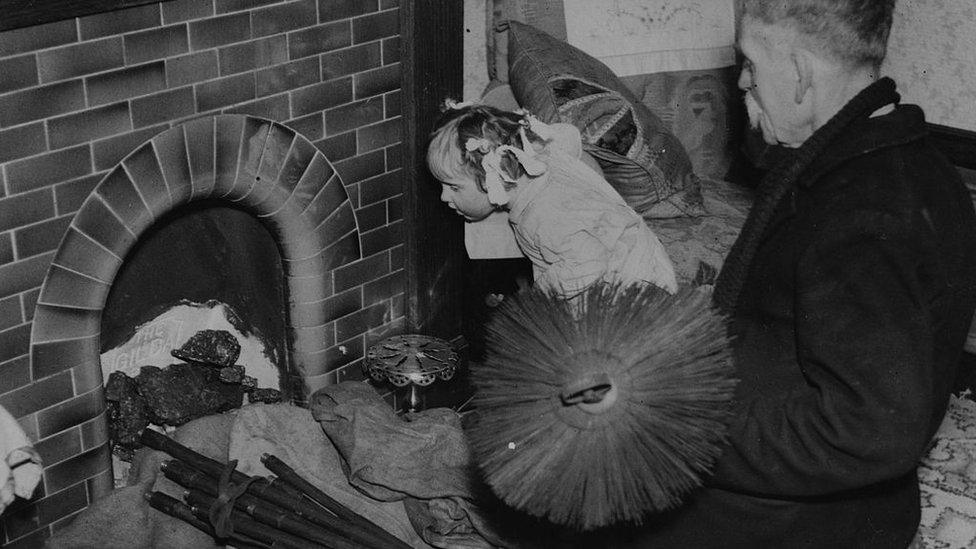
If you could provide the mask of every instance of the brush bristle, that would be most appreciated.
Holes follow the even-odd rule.
[[[467,427],[469,441],[488,485],[510,506],[555,523],[585,530],[622,522],[640,523],[647,513],[672,508],[699,483],[720,452],[735,386],[725,321],[710,305],[709,297],[699,290],[685,290],[673,296],[652,286],[598,285],[588,290],[575,305],[535,290],[503,304],[487,327],[485,363],[471,368],[475,393],[472,418]],[[559,394],[566,385],[587,374],[606,372],[619,390],[618,400],[603,413],[587,413],[562,403]]]

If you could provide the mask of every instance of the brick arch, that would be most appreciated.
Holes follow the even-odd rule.
[[[97,186],[77,212],[58,249],[41,288],[31,331],[30,356],[32,371],[50,373],[75,368],[100,391],[103,384],[99,355],[100,320],[111,285],[128,252],[148,228],[170,211],[201,199],[223,201],[252,212],[270,231],[279,247],[286,283],[289,364],[304,378],[306,393],[330,382],[325,357],[331,319],[325,300],[332,295],[331,269],[362,258],[355,212],[340,178],[327,158],[305,138],[288,127],[269,120],[241,115],[221,115],[194,120],[162,132],[124,158]],[[101,415],[105,405],[101,398],[102,407],[74,419],[76,426]],[[104,472],[112,466],[106,455]]]

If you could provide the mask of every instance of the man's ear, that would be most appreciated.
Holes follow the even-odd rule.
[[[791,55],[791,60],[795,74],[796,83],[795,100],[796,104],[802,103],[804,98],[812,85],[814,78],[814,60],[810,52],[801,48],[795,48]]]

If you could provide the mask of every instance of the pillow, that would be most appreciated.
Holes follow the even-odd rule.
[[[486,0],[486,54],[487,72],[490,80],[496,80],[504,83],[508,83],[508,38],[506,21],[516,21],[530,25],[560,40],[567,40],[567,24],[564,4],[564,0]]]
[[[566,122],[574,124],[583,135],[584,149],[598,160],[607,180],[635,210],[646,219],[706,215],[701,192],[701,184],[681,143],[653,113],[637,99],[622,81],[604,64],[586,53],[531,26],[514,21],[508,21],[508,50],[509,82],[519,104],[546,122]]]
[[[734,65],[705,69],[692,69],[649,72],[624,76],[619,78],[649,110],[657,115],[684,146],[696,174],[703,179],[725,179],[737,158],[744,124],[744,105],[737,87],[738,69]]]

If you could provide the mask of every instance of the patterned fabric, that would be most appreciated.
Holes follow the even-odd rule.
[[[465,55],[488,51],[485,55],[466,63],[466,70],[480,70],[479,76],[501,83],[508,83],[508,33],[504,21],[517,21],[530,25],[591,55],[613,71],[640,102],[659,118],[683,145],[699,178],[724,179],[735,153],[733,142],[740,134],[744,110],[737,84],[738,72],[733,53],[733,22],[731,0],[675,3],[667,0],[625,0],[609,4],[580,0],[466,0],[466,18],[469,4],[484,18],[484,22],[467,24],[474,31],[466,34]],[[483,27],[487,28],[484,44],[476,32]],[[474,98],[484,88],[483,84],[469,95]]]
[[[744,106],[737,86],[738,68],[730,66],[716,69],[657,72],[621,77],[622,81],[650,110],[656,114],[684,146],[692,163],[694,171],[702,178],[722,179],[726,176],[736,154],[736,146],[741,134],[740,121],[743,117]]]
[[[674,265],[676,276],[680,285],[690,284],[703,268],[707,271],[718,272],[721,268],[725,257],[735,241],[747,215],[752,201],[752,190],[724,180],[702,180],[704,205],[709,214],[704,216],[646,220],[647,225],[657,234]]]
[[[569,122],[579,128],[583,136],[585,150],[598,160],[607,180],[644,219],[705,214],[701,204],[700,181],[682,144],[657,116],[636,98],[623,82],[603,63],[582,51],[531,26],[513,21],[509,23],[509,79],[514,95],[520,104],[546,122]]]
[[[921,490],[922,514],[918,533],[911,547],[915,549],[930,548],[948,549],[976,547],[976,402],[967,398],[952,397],[947,413],[927,455],[923,459],[918,472]]]

